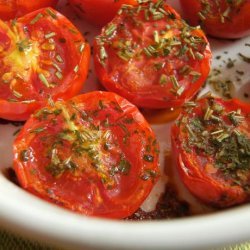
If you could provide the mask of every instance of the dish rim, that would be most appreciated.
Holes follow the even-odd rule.
[[[0,193],[0,220],[5,227],[16,232],[16,233],[37,239],[46,239],[56,244],[73,246],[79,249],[85,245],[104,249],[103,246],[114,249],[120,247],[127,249],[132,248],[155,249],[198,249],[206,247],[213,247],[236,243],[249,240],[250,236],[250,204],[248,204],[214,213],[204,215],[200,215],[177,219],[154,221],[126,221],[112,220],[83,216],[44,201],[25,191],[8,180],[2,173],[0,176],[0,185],[2,189]],[[17,211],[16,204],[22,204]]]

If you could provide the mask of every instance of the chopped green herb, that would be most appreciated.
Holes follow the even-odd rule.
[[[43,16],[44,15],[40,13],[36,15],[34,19],[31,20],[30,24],[33,25],[40,20]]]
[[[39,73],[38,76],[41,81],[46,87],[50,87],[48,80],[46,78],[43,73]]]
[[[56,59],[59,63],[63,63],[64,62],[61,56],[58,54],[57,56],[56,54]]]
[[[105,30],[105,34],[106,36],[110,36],[113,35],[113,34],[117,28],[118,27],[114,24],[110,24]]]
[[[22,162],[26,162],[29,161],[29,152],[26,148],[24,151],[23,149],[20,153],[20,159]]]
[[[162,74],[160,78],[160,85],[165,85],[167,82],[167,75],[163,74]]]
[[[21,98],[23,95],[19,92],[15,90],[12,91],[14,96],[18,98]]]
[[[51,10],[48,8],[46,10],[47,14],[49,14],[53,19],[57,19],[57,15]]]
[[[62,73],[59,71],[58,71],[54,74],[58,77],[57,78],[61,80],[63,77]]]
[[[27,39],[23,39],[25,40],[22,40],[16,43],[17,46],[19,51],[22,52],[24,52],[30,49],[32,45],[30,41]]]
[[[44,35],[45,39],[53,38],[52,37],[56,36],[56,33],[55,32],[51,32],[46,34],[45,33],[45,37]]]
[[[38,127],[38,128],[31,130],[30,133],[34,133],[37,134],[42,132],[46,130],[45,129],[44,127]]]
[[[146,153],[143,157],[144,160],[148,162],[153,162],[154,160],[154,156],[147,154]]]

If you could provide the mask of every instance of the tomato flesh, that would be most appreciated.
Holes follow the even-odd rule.
[[[23,16],[33,11],[37,10],[41,8],[50,7],[55,7],[58,1],[59,0],[38,0],[34,1],[20,0],[0,0],[0,18],[3,20],[8,20]]]
[[[217,207],[227,207],[246,202],[250,200],[250,115],[250,105],[236,100],[225,101],[220,99],[209,98],[211,99],[202,99],[195,103],[190,107],[183,111],[172,129],[172,146],[175,154],[176,164],[181,178],[183,182],[193,195],[208,204]]]
[[[173,9],[160,1],[155,3],[149,1],[148,3],[139,5],[139,7],[123,7],[110,24],[103,28],[102,33],[95,39],[94,48],[94,57],[96,73],[100,81],[106,89],[117,93],[123,96],[139,107],[152,108],[171,108],[180,106],[195,95],[205,80],[210,70],[210,65],[211,53],[208,42],[202,31],[198,28],[193,28],[187,25]]]
[[[136,107],[124,99],[112,93],[104,92],[93,92],[78,96],[66,102],[57,102],[51,107],[45,107],[34,114],[27,122],[14,142],[14,167],[21,186],[27,190],[45,199],[82,214],[113,218],[123,218],[129,216],[138,209],[151,190],[159,175],[158,145],[154,133]]]
[[[212,0],[180,0],[181,6],[182,4],[184,14],[186,18],[192,25],[196,25],[201,24],[207,33],[212,36],[222,38],[239,38],[250,35],[250,0],[242,0],[238,1],[234,0],[231,1],[223,0],[216,1]]]
[[[135,5],[137,4],[137,0],[116,0],[118,1],[110,0],[69,0],[69,2],[76,12],[79,15],[89,22],[97,26],[103,26],[110,22],[122,5],[125,4]]]
[[[79,32],[67,19],[53,9],[47,8],[29,14],[19,19],[8,22],[0,21],[0,48],[1,52],[0,57],[0,108],[0,117],[12,120],[26,120],[32,112],[46,103],[49,98],[55,99],[67,99],[79,93],[86,78],[88,69],[90,54],[89,46]]]

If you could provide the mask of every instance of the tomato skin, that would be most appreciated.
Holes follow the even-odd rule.
[[[219,8],[215,6],[215,1],[208,1],[213,7],[213,16],[207,16],[205,20],[201,21],[198,14],[202,9],[202,0],[180,0],[185,18],[193,25],[197,25],[202,24],[202,26],[206,32],[208,34],[215,37],[222,38],[235,39],[247,36],[250,34],[250,1],[248,0],[243,1],[244,3],[240,7],[233,10],[228,21],[227,17],[222,23],[220,14],[218,11]],[[222,9],[222,14],[229,5],[225,0],[220,0],[219,3]]]
[[[185,144],[186,140],[191,139],[183,132],[185,128],[186,124],[190,124],[186,121],[182,122],[183,117],[189,117],[189,119],[194,119],[200,116],[202,110],[207,104],[207,99],[202,99],[198,101],[198,107],[193,114],[183,111],[177,122],[172,128],[171,134],[172,148],[176,165],[181,179],[187,188],[192,194],[205,203],[212,206],[222,208],[244,203],[249,201],[250,197],[250,193],[244,188],[243,184],[234,183],[234,178],[225,174],[223,175],[218,169],[215,164],[214,156],[207,156],[202,153],[197,154],[194,149],[190,146],[187,151]],[[227,112],[231,112],[233,110],[241,109],[242,114],[245,118],[244,124],[239,127],[247,136],[249,141],[250,133],[249,123],[250,119],[249,115],[250,109],[250,105],[242,102],[237,99],[226,101],[216,98],[215,103],[223,106]],[[250,171],[246,169],[244,180],[246,186],[249,185],[250,177]],[[181,125],[177,125],[179,121]]]
[[[40,107],[40,105],[36,103],[25,104],[11,103],[7,101],[3,100],[0,100],[0,106],[1,108],[0,113],[0,117],[7,120],[16,121],[23,121],[28,119],[31,113],[32,113]]]
[[[97,91],[74,97],[70,101],[54,103],[54,107],[46,107],[31,116],[18,135],[14,143],[14,168],[21,186],[28,191],[44,199],[81,214],[111,218],[124,218],[135,212],[148,195],[158,178],[159,170],[158,144],[150,127],[136,107],[123,98],[113,93]],[[64,163],[66,158],[75,163],[70,166],[78,166],[73,170],[64,170],[58,174],[54,172],[62,168],[48,168],[54,160],[53,151],[57,155],[56,159]],[[71,137],[83,132],[80,131],[87,131],[88,140],[81,141],[80,146],[84,147],[84,151],[79,151],[77,144],[80,137]],[[77,126],[79,133],[68,133]],[[64,135],[68,135],[65,139],[58,141],[59,135]],[[90,139],[99,136],[97,140],[88,145]],[[35,132],[41,127],[46,129]],[[72,143],[66,139],[71,138]],[[108,148],[102,147],[107,144]],[[59,108],[63,111],[58,112]],[[52,155],[50,160],[50,151]]]
[[[148,45],[152,43],[154,28],[160,35],[163,28],[168,23],[162,20],[145,22],[143,12],[137,16],[133,15],[134,20],[128,15],[122,13],[114,18],[113,21],[103,28],[101,34],[95,39],[94,46],[94,63],[96,73],[102,85],[109,91],[115,92],[124,97],[139,107],[155,109],[172,108],[179,107],[186,101],[190,99],[195,95],[206,79],[210,70],[211,53],[208,42],[203,32],[199,29],[193,29],[191,32],[193,36],[202,40],[206,46],[202,53],[202,59],[186,58],[186,54],[180,59],[172,54],[164,56],[153,56],[149,58],[145,55],[143,55],[143,51]],[[137,48],[134,56],[126,61],[118,56],[119,50],[119,45],[114,45],[124,40],[136,44]],[[179,96],[175,93],[173,94],[171,88],[173,87],[171,81],[167,80],[166,84],[159,84],[161,74],[168,78],[173,75],[180,79],[180,85],[185,89]],[[180,36],[180,30],[186,25],[182,21],[178,13],[175,12],[173,8],[164,4],[163,7],[167,13],[172,13],[177,24],[179,30],[170,29],[169,33],[178,33],[177,37]],[[199,76],[197,80],[193,82],[191,76],[187,79],[178,72],[186,66],[193,69]],[[106,32],[112,25],[118,27],[111,37],[105,36]],[[104,64],[100,57],[102,48],[106,49],[107,57]],[[165,65],[159,70],[155,70],[154,63],[157,64],[159,62]],[[133,26],[137,21],[144,25]],[[170,17],[169,23],[174,24]],[[108,42],[101,42],[106,39]],[[133,10],[138,9],[135,6]],[[166,31],[166,37],[168,34]]]
[[[120,0],[116,1],[112,0],[69,0],[69,2],[76,12],[78,14],[86,20],[91,23],[97,26],[103,26],[112,20],[112,19],[123,4],[135,5],[137,4],[137,0]]]
[[[5,35],[0,37],[1,44],[8,44],[8,46],[0,56],[0,62],[2,69],[2,77],[0,81],[0,117],[4,119],[13,120],[25,120],[37,109],[48,103],[49,96],[52,100],[68,99],[74,96],[80,92],[87,76],[88,72],[90,57],[90,47],[81,34],[76,29],[70,21],[54,10],[50,8],[46,8],[31,13],[17,20],[14,27],[12,21],[5,23],[0,20],[0,29]],[[12,81],[7,84],[2,80],[6,72],[12,75],[11,81],[16,78],[14,74],[22,74],[26,80],[18,79],[14,86],[18,92],[18,96],[13,95],[12,90]],[[56,82],[56,86],[45,86],[39,76],[40,72],[46,72],[41,75],[48,74],[47,83]],[[24,41],[29,41],[32,46],[28,45],[31,49],[22,48],[20,44]],[[43,38],[47,33],[52,35],[52,44],[46,41],[50,39]],[[19,63],[23,60],[23,65],[30,63],[27,69]],[[17,38],[15,32],[19,32],[21,38]],[[28,29],[29,32],[22,33],[24,29]],[[79,48],[82,43],[83,45],[81,53]],[[35,20],[40,15],[44,15],[39,19]],[[51,50],[45,46],[52,46]],[[60,54],[60,62],[57,61]],[[14,102],[9,100],[15,98]],[[6,39],[10,43],[5,43]],[[14,31],[19,29],[21,31]],[[53,32],[49,31],[56,30]]]
[[[39,0],[35,1],[17,0],[10,0],[8,1],[4,0],[0,0],[0,18],[3,20],[8,20],[23,16],[33,11],[37,10],[41,8],[50,7],[55,7],[58,1],[59,0]]]

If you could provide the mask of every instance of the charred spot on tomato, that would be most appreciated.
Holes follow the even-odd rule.
[[[150,212],[146,212],[141,209],[139,209],[132,215],[125,219],[126,220],[144,221],[145,220],[158,220],[176,218],[180,218],[184,217],[189,216],[191,215],[191,211],[190,206],[187,202],[179,198],[179,197],[178,193],[176,189],[173,185],[167,184],[165,188],[165,192],[162,194],[157,203],[156,206],[155,210],[154,210]]]
[[[58,39],[60,43],[66,43],[66,39],[63,37],[62,37]]]
[[[77,117],[76,113],[73,113],[70,118],[71,121],[74,121],[76,118]]]

